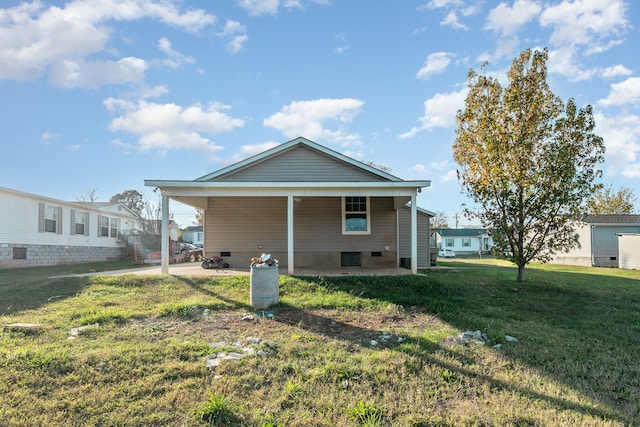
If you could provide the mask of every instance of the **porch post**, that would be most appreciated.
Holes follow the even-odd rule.
[[[417,213],[416,196],[414,193],[411,197],[411,270],[412,274],[417,274]]]
[[[287,199],[287,236],[288,272],[289,276],[294,274],[294,231],[293,224],[294,218],[293,214],[294,204],[293,196],[289,195]]]
[[[162,203],[161,210],[162,214],[161,231],[161,274],[168,274],[169,262],[169,200],[168,196],[162,195]]]

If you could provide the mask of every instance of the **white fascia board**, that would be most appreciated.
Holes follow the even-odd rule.
[[[268,181],[252,182],[231,182],[207,181],[203,182],[193,181],[175,181],[153,180],[145,180],[145,186],[153,187],[157,187],[161,189],[176,188],[195,188],[204,189],[227,188],[235,188],[239,189],[244,188],[298,188],[302,189],[307,188],[415,188],[429,187],[431,181],[426,180],[420,181],[363,181],[317,182],[313,181],[303,182]]]
[[[342,196],[346,195],[359,196],[410,196],[415,194],[423,187],[429,187],[430,181],[373,182],[239,182],[204,182],[182,181],[145,181],[145,186],[157,187],[161,189],[162,194],[171,197],[184,197],[193,196],[197,197],[220,196],[299,196],[303,197]]]

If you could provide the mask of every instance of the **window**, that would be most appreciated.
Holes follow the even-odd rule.
[[[454,239],[452,238],[446,238],[445,241],[445,246],[448,247],[454,247]]]
[[[47,205],[43,203],[39,203],[39,217],[38,232],[51,232],[53,233],[62,234],[62,208],[50,205]]]
[[[99,215],[99,222],[98,237],[109,237],[118,238],[118,230],[119,220],[116,218],[110,218],[106,216]]]
[[[370,234],[369,205],[369,197],[343,197],[342,209],[343,211],[343,226],[342,230],[343,234]]]
[[[71,234],[82,235],[88,235],[89,225],[89,212],[78,212],[73,209],[70,211],[71,219]]]
[[[465,247],[471,247],[471,239],[469,238],[463,238],[462,241],[462,246]]]
[[[13,259],[27,259],[27,248],[21,247],[13,247]]]
[[[105,216],[100,216],[99,219],[99,237],[108,237],[109,235],[109,218]]]

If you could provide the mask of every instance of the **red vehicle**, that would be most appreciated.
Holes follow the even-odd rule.
[[[203,253],[203,249],[189,243],[181,243],[181,248],[180,255],[183,260],[192,262],[201,261],[204,259]]]

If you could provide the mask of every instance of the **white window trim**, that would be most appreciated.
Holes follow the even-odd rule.
[[[346,231],[346,197],[363,197],[361,196],[341,196],[342,216],[342,235],[371,235],[371,217],[370,212],[371,208],[370,201],[370,197],[366,195],[366,209],[367,209],[365,213],[366,217],[366,224],[367,228],[366,231]]]

